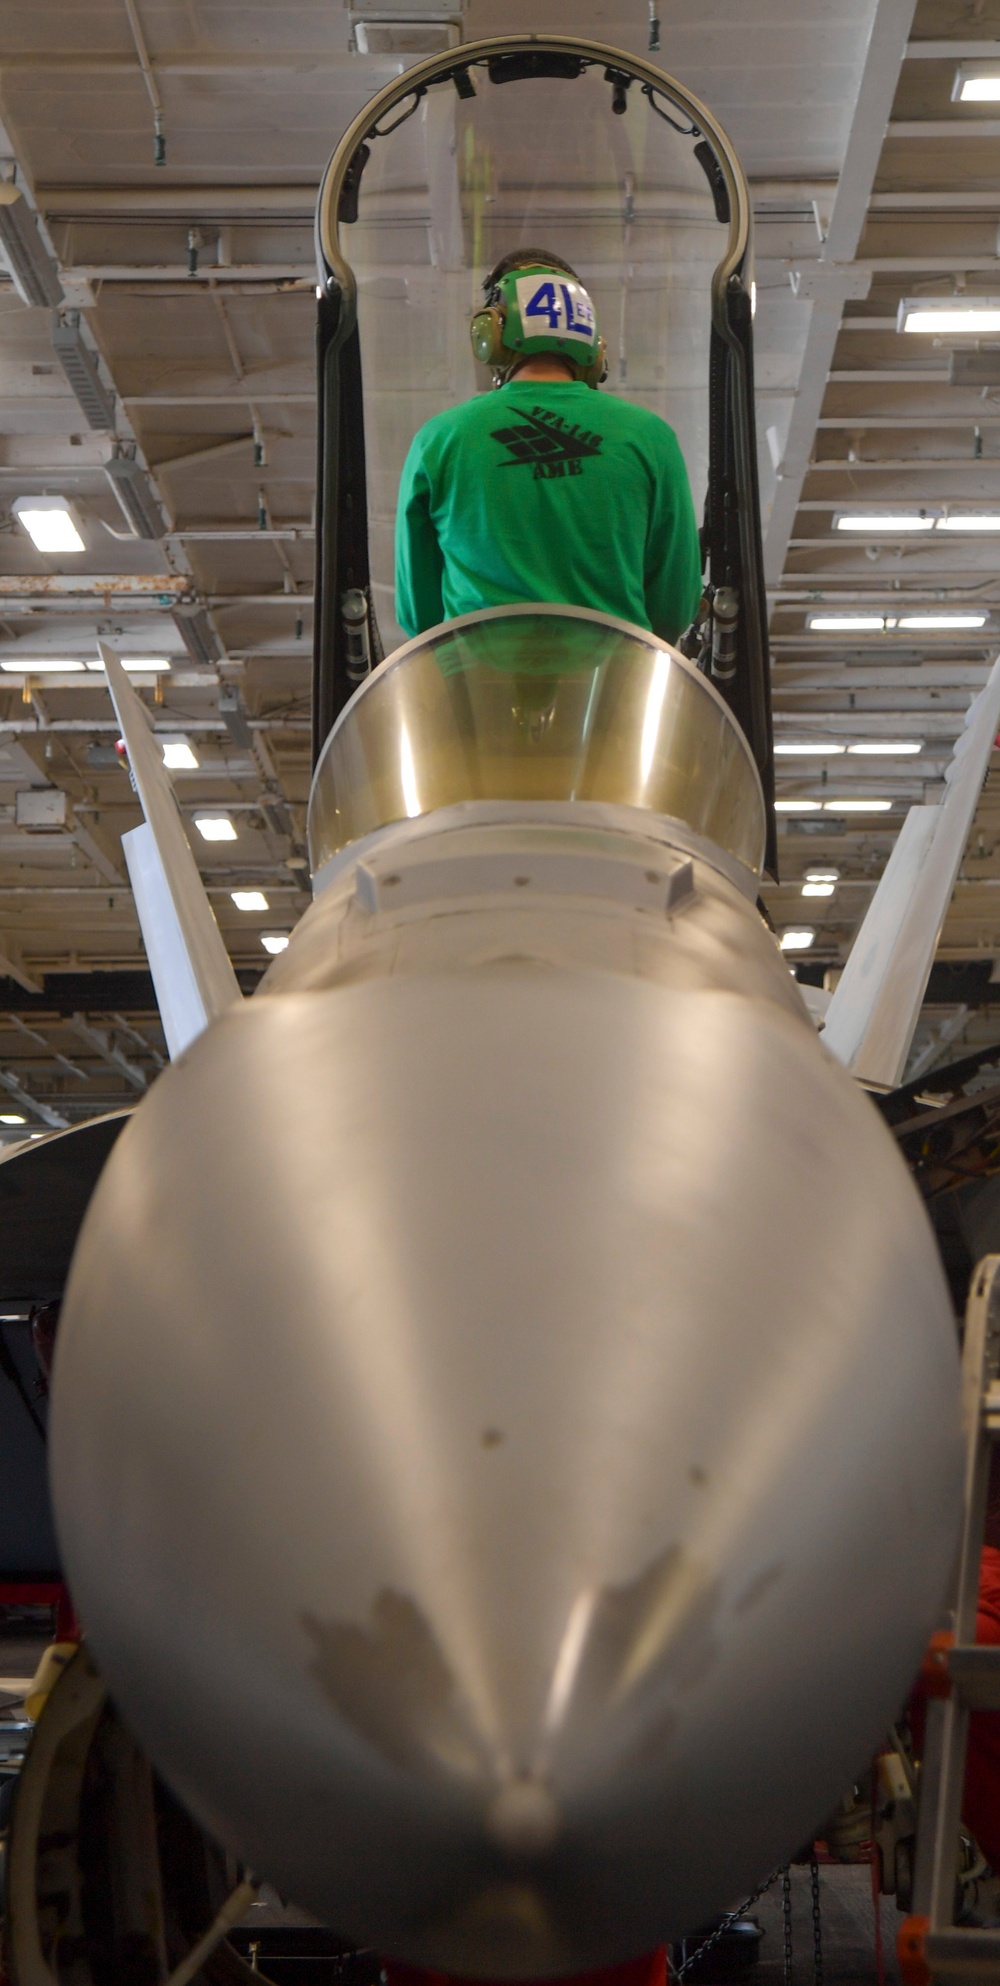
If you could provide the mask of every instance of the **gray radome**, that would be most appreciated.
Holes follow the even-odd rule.
[[[73,1592],[110,1687],[158,1764],[206,1825],[289,1895],[359,1942],[461,1974],[522,1977],[580,1969],[647,1950],[734,1900],[804,1839],[846,1788],[900,1703],[941,1600],[955,1534],[961,1464],[955,1336],[935,1248],[917,1197],[877,1114],[794,1015],[732,994],[676,992],[609,973],[556,971],[513,960],[483,970],[401,978],[255,1001],[218,1023],[159,1082],[114,1151],[86,1219],[61,1328],[52,1432],[58,1525]]]

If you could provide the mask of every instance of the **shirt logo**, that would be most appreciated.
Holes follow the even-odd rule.
[[[582,474],[586,458],[600,455],[604,437],[582,428],[578,422],[568,427],[561,416],[537,406],[529,414],[518,416],[518,424],[493,431],[491,436],[507,449],[507,458],[499,467],[532,465],[533,479],[547,479]]]

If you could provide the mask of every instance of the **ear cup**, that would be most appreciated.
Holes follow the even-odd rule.
[[[477,361],[486,365],[496,365],[502,361],[502,337],[505,319],[499,310],[494,307],[488,307],[476,313],[470,324],[470,336],[473,352]]]
[[[581,374],[582,380],[590,387],[595,388],[608,376],[606,340],[599,338],[597,355],[593,362]]]

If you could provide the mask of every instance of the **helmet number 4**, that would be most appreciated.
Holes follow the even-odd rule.
[[[546,279],[539,283],[537,278],[520,279],[517,284],[519,306],[526,338],[537,336],[547,331],[561,337],[576,338],[589,344],[593,342],[595,334],[594,311],[589,297],[579,284]]]

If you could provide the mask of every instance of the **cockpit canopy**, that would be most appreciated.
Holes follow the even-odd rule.
[[[571,263],[592,298],[609,355],[605,391],[651,408],[679,437],[698,515],[705,518],[706,582],[737,597],[737,636],[719,670],[711,626],[701,660],[745,731],[769,795],[771,742],[752,401],[750,212],[746,184],[732,147],[703,105],[652,65],[613,49],[564,37],[521,37],[463,46],[415,66],[381,92],[347,131],[326,173],[318,209],[321,467],[315,715],[317,752],[365,669],[404,639],[394,614],[393,535],[400,472],[413,434],[434,413],[493,387],[489,371],[473,360],[468,324],[483,302],[483,279],[503,254],[521,248],[549,249]],[[354,635],[343,605],[354,595]]]

